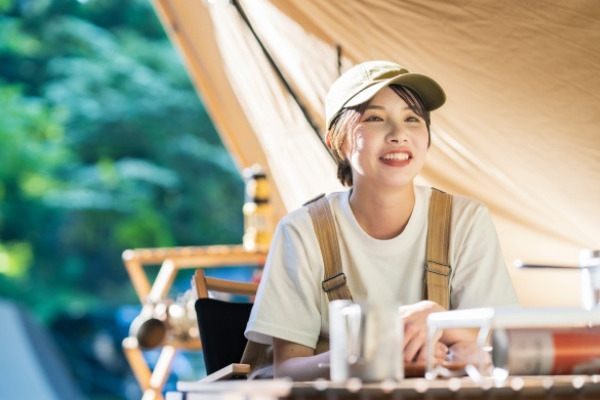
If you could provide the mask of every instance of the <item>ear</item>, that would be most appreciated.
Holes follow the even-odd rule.
[[[331,149],[331,130],[329,130],[326,132],[325,139],[325,143],[328,148]]]

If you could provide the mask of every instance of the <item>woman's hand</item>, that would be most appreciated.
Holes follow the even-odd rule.
[[[406,363],[417,362],[426,362],[426,349],[428,329],[427,324],[427,316],[432,313],[437,312],[446,311],[442,306],[432,301],[425,300],[414,304],[406,306],[400,308],[401,315],[404,323],[404,360]],[[434,339],[434,363],[441,363],[445,361],[448,350],[448,347],[440,341],[442,333],[439,331]]]
[[[457,329],[447,329],[442,336],[441,340],[449,345],[448,361],[455,363],[473,364],[477,365],[480,361],[487,365],[492,362],[488,353],[481,354],[486,358],[479,360],[479,347],[477,341],[478,328],[459,328]]]
[[[477,343],[474,341],[466,341],[462,342],[458,342],[449,347],[448,361],[455,363],[464,364],[470,364],[477,365],[479,362],[478,355],[479,355]],[[486,366],[490,362],[488,353],[484,353],[485,359],[481,361],[483,361]]]

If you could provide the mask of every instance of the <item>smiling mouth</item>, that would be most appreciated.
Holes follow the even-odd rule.
[[[389,154],[381,157],[382,160],[403,161],[410,159],[412,157],[407,153],[392,153],[394,154]]]

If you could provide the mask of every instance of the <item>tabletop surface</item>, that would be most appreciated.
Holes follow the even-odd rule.
[[[351,380],[341,383],[322,380],[311,382],[294,382],[284,379],[248,381],[244,380],[223,381],[210,383],[190,382],[179,382],[177,386],[178,393],[168,393],[167,400],[189,400],[213,398],[240,399],[344,399],[349,398],[372,399],[439,399],[463,398],[474,399],[480,398],[501,399],[507,398],[532,399],[600,399],[600,375],[556,375],[554,376],[520,376],[508,377],[503,380],[495,380],[490,377],[482,377],[477,383],[469,377],[455,377],[429,380],[422,378],[408,378],[398,382],[363,383],[358,380]]]

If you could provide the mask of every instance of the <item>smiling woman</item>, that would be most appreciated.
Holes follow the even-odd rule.
[[[412,182],[423,167],[429,143],[429,130],[428,121],[420,116],[428,114],[422,104],[419,108],[410,106],[403,98],[407,98],[410,89],[395,85],[385,87],[370,100],[364,110],[360,114],[354,126],[349,126],[350,130],[342,134],[348,139],[343,140],[343,146],[341,150],[351,168],[338,169],[338,174],[346,181],[346,185],[356,188],[362,185],[361,180],[366,177],[371,185],[378,182],[384,185],[390,185],[399,184],[393,180],[398,178],[406,183]],[[349,114],[353,109],[347,108]],[[412,94],[414,100],[417,94]],[[396,168],[383,168],[387,166]]]
[[[351,186],[353,182],[351,168],[342,150],[346,145],[346,150],[354,148],[357,142],[357,135],[364,131],[361,127],[371,126],[370,135],[374,134],[373,130],[379,127],[379,131],[390,128],[389,119],[386,123],[383,117],[386,110],[385,106],[381,105],[376,101],[348,107],[346,112],[337,114],[332,118],[331,129],[327,131],[325,139],[326,143],[330,148],[338,166],[338,178],[343,185]],[[427,132],[427,147],[429,147],[431,138],[430,133],[430,115],[419,96],[410,88],[392,83],[388,88],[382,90],[383,94],[387,93],[394,99],[398,99],[404,103],[398,105],[411,113],[405,116],[410,126],[417,127],[422,123]],[[388,104],[385,98],[381,98],[380,103]],[[355,133],[347,134],[352,129]],[[390,95],[393,90],[396,96]]]
[[[377,304],[398,304],[404,323],[404,362],[421,364],[425,359],[426,318],[429,314],[443,310],[475,307],[517,305],[518,301],[503,260],[497,236],[487,208],[477,200],[455,195],[443,206],[451,213],[447,235],[438,237],[436,241],[448,243],[447,288],[428,287],[425,270],[432,268],[425,254],[428,247],[442,245],[428,240],[429,209],[440,192],[430,187],[415,185],[414,181],[423,167],[430,144],[429,113],[445,103],[445,93],[438,83],[428,76],[411,72],[396,63],[384,61],[369,61],[351,68],[333,84],[326,98],[326,143],[331,149],[338,166],[338,178],[349,190],[327,194],[325,201],[333,215],[331,223],[337,232],[344,280],[355,301]],[[325,289],[323,258],[308,207],[303,207],[286,215],[278,225],[246,333],[249,340],[274,346],[274,376],[288,376],[300,381],[328,377],[328,371],[318,366],[329,363],[329,350],[317,346],[320,337],[328,336],[329,324],[328,295]],[[475,349],[472,332],[458,330],[444,333],[435,344],[436,362],[445,363],[447,354],[458,354],[465,359],[475,356],[460,349]],[[444,305],[432,301],[440,290],[446,290]]]

